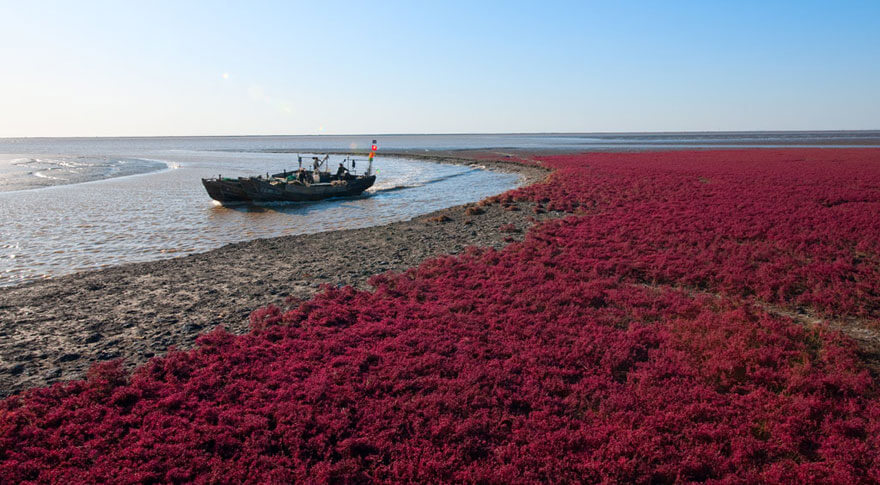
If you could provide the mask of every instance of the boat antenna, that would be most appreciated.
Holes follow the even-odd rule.
[[[299,169],[302,169],[302,156],[298,154],[298,159]]]

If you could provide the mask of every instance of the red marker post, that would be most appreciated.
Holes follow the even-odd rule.
[[[371,150],[369,156],[369,164],[367,172],[368,176],[372,171],[372,164],[375,152],[376,152],[377,148],[377,141],[373,139],[371,146]]]

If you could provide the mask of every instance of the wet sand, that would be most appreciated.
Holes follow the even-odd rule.
[[[326,285],[349,285],[368,290],[367,280],[374,274],[408,269],[431,257],[459,253],[469,246],[501,247],[520,238],[536,218],[556,217],[554,213],[535,215],[530,204],[521,204],[511,211],[496,204],[486,205],[481,214],[468,214],[466,209],[474,204],[449,208],[411,220],[370,228],[256,240],[228,245],[211,251],[173,259],[129,264],[0,289],[0,397],[58,381],[82,378],[93,363],[122,357],[132,367],[165,352],[169,347],[188,348],[198,335],[222,324],[231,332],[246,333],[250,311],[269,304],[284,306],[287,299],[306,300]],[[429,159],[449,163],[477,163],[493,170],[513,171],[521,174],[524,186],[546,178],[548,173],[545,169],[491,160],[486,157],[506,158],[513,154],[457,153],[432,153]],[[500,232],[499,225],[514,224],[521,232]],[[418,156],[411,151],[399,155]]]

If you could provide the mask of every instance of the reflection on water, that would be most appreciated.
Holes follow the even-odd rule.
[[[476,200],[514,188],[518,176],[484,171],[471,167],[440,164],[397,158],[377,158],[375,165],[379,172],[376,185],[361,196],[316,202],[224,207],[210,199],[201,184],[201,177],[247,175],[296,167],[295,157],[288,154],[187,152],[174,154],[167,160],[175,169],[127,177],[13,192],[0,192],[0,285],[9,285],[28,280],[130,262],[152,260],[208,250],[229,243],[253,239],[379,225],[406,219],[442,208]]]

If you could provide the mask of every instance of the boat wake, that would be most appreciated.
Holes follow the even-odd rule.
[[[398,185],[392,185],[389,187],[381,187],[381,186],[368,190],[368,192],[373,194],[393,192],[407,189],[423,187],[428,185],[445,181],[466,175],[471,174],[480,170],[477,168],[473,168],[473,169],[453,174],[443,176],[432,179],[426,181],[407,184],[405,183]]]

